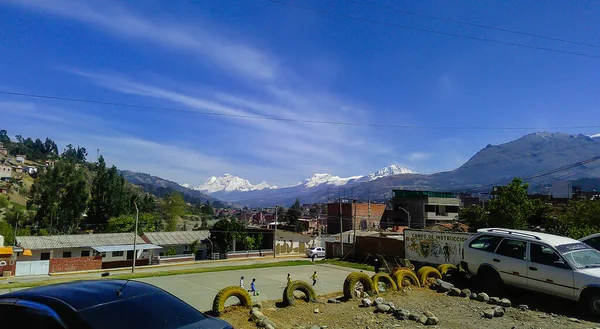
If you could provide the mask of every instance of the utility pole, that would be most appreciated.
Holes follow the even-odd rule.
[[[273,238],[273,255],[275,259],[276,257],[276,248],[277,230],[277,222],[278,218],[277,214],[278,210],[278,206],[276,204],[275,209],[275,226]]]
[[[353,221],[354,231],[353,250],[353,256],[356,257],[356,228],[357,210],[357,204],[358,206],[357,200],[353,200],[354,210],[354,217]]]
[[[343,223],[342,208],[341,197],[340,195],[338,200],[339,202],[340,226],[340,240],[341,254],[342,258],[344,253],[343,248]]]
[[[404,211],[407,215],[408,221],[408,228],[410,229],[411,220],[411,216],[409,212],[404,208],[403,207],[399,207],[399,209]]]
[[[136,256],[137,239],[138,231],[138,217],[139,213],[138,208],[136,201],[134,201],[134,205],[136,209],[135,227],[134,236],[133,255],[132,269],[132,273],[134,273],[135,269],[135,265],[137,257]]]

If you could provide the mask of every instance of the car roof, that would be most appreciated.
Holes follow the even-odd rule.
[[[589,239],[599,237],[600,235],[600,233],[596,233],[582,238],[578,240],[582,241],[585,241]]]
[[[103,279],[97,280],[76,281],[49,285],[22,290],[2,295],[0,295],[0,299],[5,298],[13,298],[36,301],[47,300],[49,299],[58,300],[77,311],[104,304],[121,301],[146,295],[160,293],[164,293],[164,291],[152,285],[137,281],[123,280],[114,280]]]
[[[570,238],[546,233],[536,232],[531,231],[510,229],[498,228],[484,228],[477,231],[479,233],[491,233],[499,236],[510,237],[517,237],[524,240],[528,240],[534,242],[543,242],[555,246],[563,245],[565,244],[580,243],[580,241]]]

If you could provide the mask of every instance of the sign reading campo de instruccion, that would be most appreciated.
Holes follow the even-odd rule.
[[[462,244],[472,235],[468,233],[446,232],[404,229],[405,257],[412,261],[433,264],[452,264],[456,265],[460,263],[461,252]]]

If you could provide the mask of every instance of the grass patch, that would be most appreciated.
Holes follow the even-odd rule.
[[[216,272],[235,270],[254,269],[280,267],[311,265],[313,262],[306,260],[294,260],[290,261],[285,261],[269,263],[242,265],[237,265],[214,267],[164,271],[145,272],[121,274],[117,274],[104,278],[100,277],[96,278],[81,278],[85,280],[118,279],[123,279],[127,280],[151,277],[157,277],[177,275]],[[80,280],[79,278],[72,278],[68,279],[56,279],[33,282],[28,282],[0,285],[0,289],[28,288],[73,281]],[[99,272],[97,276],[101,276]]]
[[[336,258],[332,259],[325,259],[318,262],[320,263],[334,265],[338,266],[351,268],[360,270],[373,271],[374,271],[374,267],[370,265],[359,264],[357,263],[346,261],[342,261],[338,259],[340,258]]]

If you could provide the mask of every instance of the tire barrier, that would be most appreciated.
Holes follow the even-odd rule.
[[[371,295],[373,291],[373,283],[370,278],[366,273],[362,272],[354,272],[349,274],[346,278],[344,282],[343,289],[344,297],[347,299],[351,299],[355,297],[354,290],[355,292],[355,287],[357,283],[361,283],[363,287],[363,291]]]
[[[455,265],[451,264],[442,264],[438,266],[437,269],[443,277],[450,272],[458,270],[457,269],[457,267]]]
[[[286,306],[291,306],[295,303],[295,298],[292,293],[297,290],[302,292],[305,294],[307,302],[316,302],[316,294],[312,286],[307,283],[303,281],[297,280],[298,281],[293,281],[288,284],[284,290],[283,295],[283,301]]]
[[[417,277],[413,271],[406,269],[400,269],[394,273],[393,278],[395,281],[398,288],[399,289],[404,286],[404,281],[408,281],[411,284],[415,286],[420,287],[420,283]]]
[[[428,280],[431,279],[439,279],[443,278],[439,271],[435,268],[430,266],[424,266],[419,269],[418,273],[418,277],[422,286],[424,286],[428,285]]]
[[[373,284],[374,291],[378,294],[380,293],[379,290],[379,282],[381,281],[389,287],[389,290],[395,291],[399,289],[396,283],[389,274],[385,273],[377,273],[371,277],[371,280]]]
[[[238,286],[230,286],[222,289],[218,292],[213,301],[212,311],[217,314],[221,314],[224,312],[225,304],[226,300],[231,297],[236,297],[239,301],[242,306],[247,307],[251,307],[252,303],[251,297],[245,289]]]

